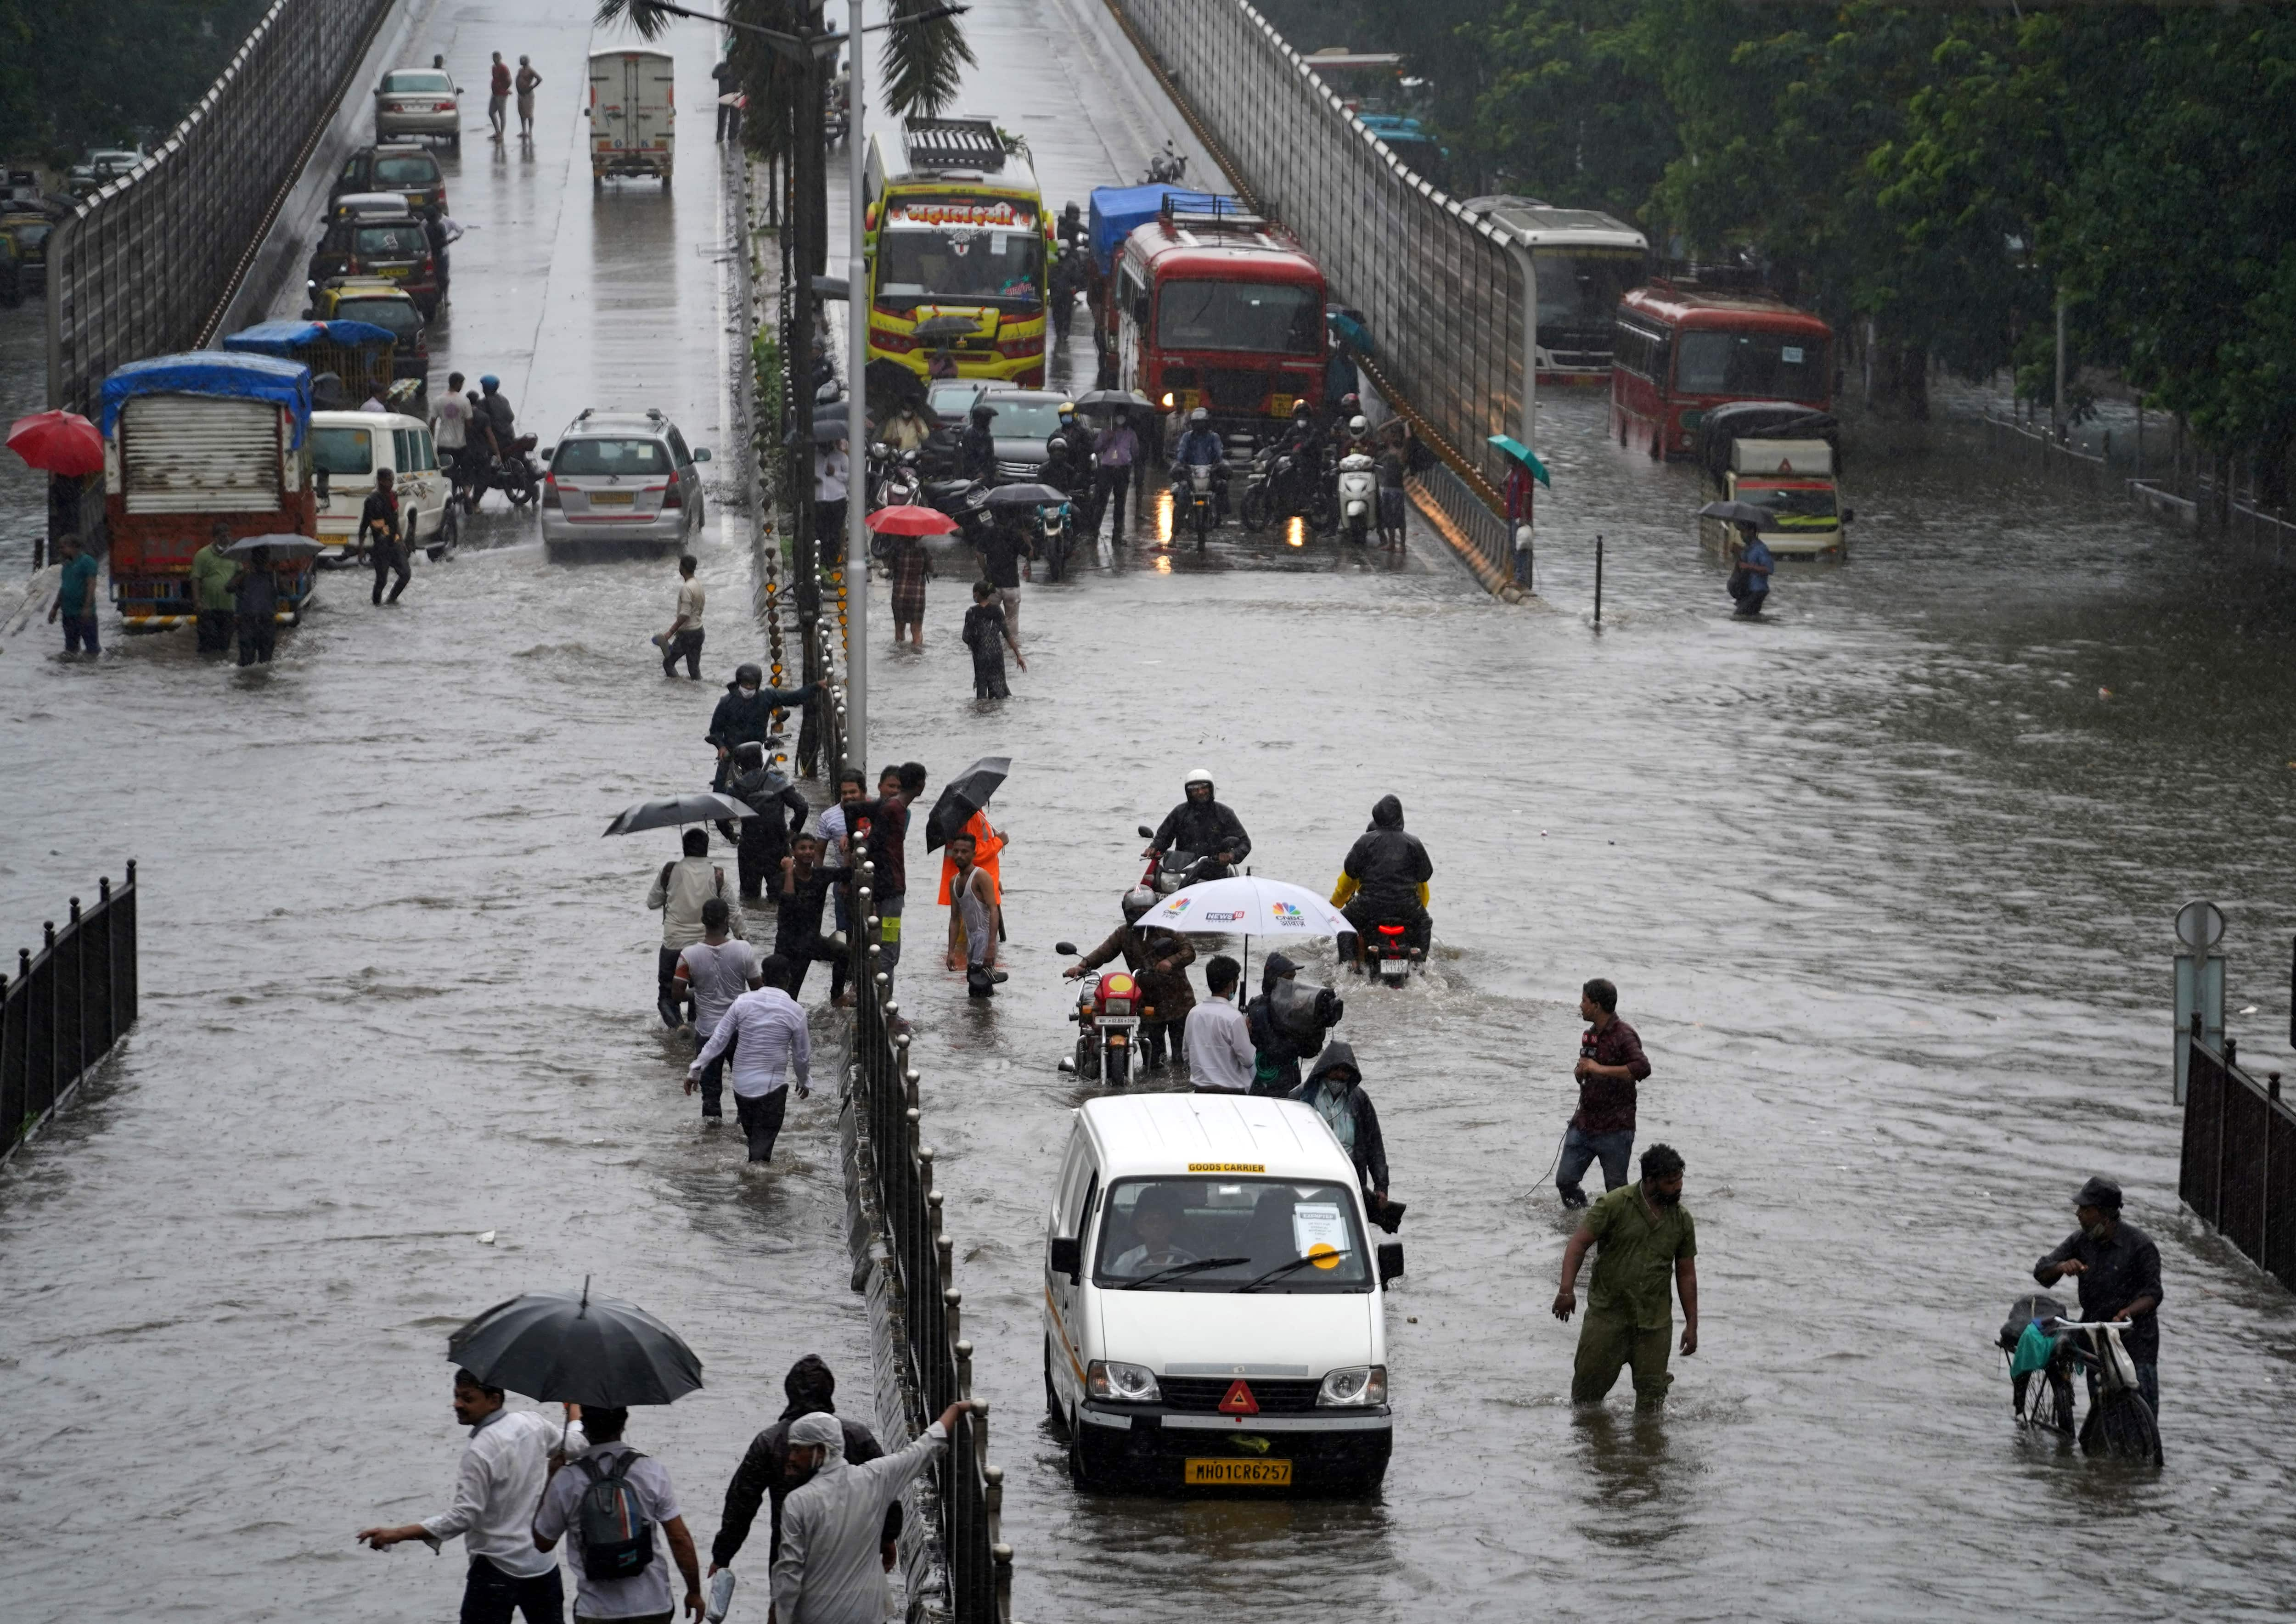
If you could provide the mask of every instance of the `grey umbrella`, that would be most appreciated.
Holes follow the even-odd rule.
[[[248,555],[259,549],[270,551],[275,558],[314,557],[321,549],[321,544],[311,537],[291,534],[275,534],[240,538],[225,549],[226,555]]]
[[[1775,526],[1779,517],[1776,510],[1741,501],[1712,502],[1699,509],[1697,516],[1713,518],[1730,523],[1746,523],[1759,526]]]
[[[755,809],[738,799],[719,792],[699,792],[639,802],[616,816],[603,833],[606,835],[623,834],[655,828],[746,818],[757,816]]]
[[[447,1357],[489,1385],[521,1392],[535,1398],[608,1407],[667,1404],[702,1386],[700,1359],[668,1325],[630,1303],[590,1295],[587,1278],[580,1293],[530,1292],[487,1309],[448,1337]]]
[[[986,499],[989,505],[999,507],[1029,506],[1063,504],[1070,500],[1066,493],[1042,483],[1017,483],[995,488],[988,492]]]

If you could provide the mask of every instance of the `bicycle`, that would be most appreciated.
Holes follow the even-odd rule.
[[[2062,1300],[2044,1294],[2030,1294],[2016,1300],[1998,1339],[2013,1378],[2013,1413],[2021,1427],[2068,1439],[2075,1437],[2073,1376],[2077,1370],[2085,1374],[2092,1395],[2087,1415],[2077,1432],[2080,1448],[2087,1456],[2157,1465],[2162,1463],[2162,1451],[2155,1417],[2139,1389],[2136,1368],[2120,1339],[2129,1321],[2089,1322],[2065,1317]],[[2048,1341],[2045,1364],[2020,1370],[2019,1346],[2030,1326]]]

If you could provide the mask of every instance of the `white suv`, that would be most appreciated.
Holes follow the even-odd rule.
[[[709,459],[708,448],[690,449],[676,426],[658,410],[632,414],[586,409],[541,455],[549,466],[541,497],[541,521],[545,549],[553,555],[589,542],[648,546],[660,553],[678,553],[706,521],[699,464]]]

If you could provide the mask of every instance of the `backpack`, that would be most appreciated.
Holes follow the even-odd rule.
[[[645,1517],[637,1492],[626,1476],[631,1463],[644,1456],[627,1450],[615,1459],[610,1470],[603,1469],[594,1453],[576,1463],[591,1480],[579,1499],[576,1518],[582,1546],[584,1573],[589,1580],[602,1582],[629,1579],[644,1571],[654,1557],[653,1526]]]
[[[1726,581],[1726,592],[1734,600],[1741,600],[1746,596],[1750,589],[1751,572],[1741,567],[1733,570]]]

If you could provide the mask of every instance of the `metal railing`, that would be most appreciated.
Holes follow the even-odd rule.
[[[47,260],[49,406],[86,413],[107,373],[130,361],[209,344],[271,225],[299,176],[393,0],[277,0],[191,114],[136,170],[93,194],[51,235]]]
[[[1522,328],[1525,303],[1521,271],[1496,232],[1414,173],[1361,123],[1263,18],[1242,0],[1107,0],[1129,36],[1146,52],[1200,136],[1241,179],[1257,207],[1289,227],[1325,272],[1333,301],[1363,310],[1378,347],[1381,373],[1409,403],[1455,467],[1472,471],[1491,492],[1504,485],[1505,470],[1487,435],[1515,432],[1521,422]]]
[[[2188,1037],[2187,1085],[2178,1193],[2186,1206],[2253,1261],[2292,1289],[2296,1289],[2296,1114],[2281,1099],[2278,1072],[2261,1086],[2236,1065],[2236,1041],[2226,1038],[2221,1055],[2202,1042],[2199,1014]]]
[[[104,1056],[137,1018],[138,995],[135,862],[128,862],[125,882],[116,891],[108,878],[100,880],[98,903],[84,914],[78,897],[70,898],[68,922],[61,933],[52,921],[45,924],[41,951],[20,950],[18,972],[12,982],[0,975],[0,1162],[11,1157],[70,1097],[86,1073]]]
[[[954,1242],[944,1227],[943,1194],[936,1186],[935,1151],[922,1137],[917,1071],[910,1066],[910,1039],[880,966],[879,921],[871,912],[874,865],[864,862],[857,871],[849,961],[855,1003],[840,1116],[857,1287],[868,1292],[878,1374],[878,1419],[888,1447],[916,1435],[953,1402],[973,1399],[973,1412],[959,1420],[950,1448],[906,1524],[900,1565],[909,1618],[932,1603],[956,1624],[1009,1624],[1013,1553],[1001,1533],[1002,1468],[988,1464],[988,1406],[972,1395],[972,1347],[962,1333],[962,1295],[954,1284]]]

